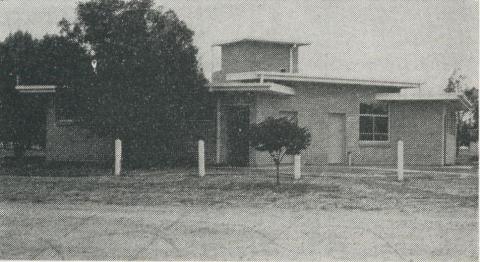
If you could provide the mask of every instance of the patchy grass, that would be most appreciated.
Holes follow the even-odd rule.
[[[80,162],[46,162],[41,159],[29,159],[21,162],[17,162],[13,160],[4,160],[0,169],[0,176],[22,176],[33,177],[31,176],[40,177],[74,177],[97,176],[103,176],[112,174],[112,171],[104,165],[90,163]]]
[[[177,204],[188,205],[255,207],[273,206],[283,208],[308,209],[325,209],[338,208],[367,210],[372,211],[386,209],[427,208],[439,207],[443,208],[457,207],[478,208],[478,177],[461,178],[436,176],[411,177],[404,182],[398,182],[392,177],[361,177],[323,176],[312,174],[298,181],[291,180],[290,176],[282,175],[282,185],[276,187],[274,175],[271,171],[220,173],[200,178],[196,176],[194,171],[186,169],[155,171],[148,175],[137,173],[119,177],[110,176],[111,171],[107,169],[80,167],[74,167],[0,169],[0,201],[10,201],[32,203],[91,203],[152,206]]]

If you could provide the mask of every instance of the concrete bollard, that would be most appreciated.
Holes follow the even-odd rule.
[[[301,177],[301,158],[300,154],[294,156],[294,179],[300,179]]]
[[[199,140],[198,143],[198,168],[199,176],[201,177],[205,176],[205,144],[203,140]]]
[[[404,179],[404,150],[403,141],[401,140],[398,141],[397,152],[397,169],[398,179],[399,181],[403,181]]]
[[[115,156],[114,171],[114,175],[119,176],[121,173],[121,167],[122,149],[122,144],[121,140],[117,138],[115,141]]]

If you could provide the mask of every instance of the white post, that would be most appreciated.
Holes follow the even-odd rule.
[[[216,117],[216,164],[220,164],[221,150],[221,106],[221,98],[219,97],[217,98]]]
[[[198,168],[199,176],[201,177],[205,176],[205,147],[204,142],[203,140],[199,140],[198,143]]]
[[[397,152],[397,169],[398,179],[399,181],[403,181],[404,177],[404,150],[403,141],[401,140],[398,141]]]
[[[300,154],[294,156],[294,178],[296,179],[300,179],[301,177],[301,158]]]
[[[119,176],[121,172],[121,167],[122,149],[122,144],[121,140],[117,138],[115,141],[115,157],[114,174],[117,176]]]

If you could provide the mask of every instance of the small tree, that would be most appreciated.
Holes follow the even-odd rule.
[[[250,145],[259,151],[267,151],[271,156],[276,166],[277,181],[277,185],[280,185],[279,172],[279,167],[282,160],[285,155],[295,155],[299,153],[310,145],[311,136],[308,130],[304,126],[303,128],[285,118],[279,118],[277,119],[270,117],[260,123],[254,124],[250,127],[249,137]]]

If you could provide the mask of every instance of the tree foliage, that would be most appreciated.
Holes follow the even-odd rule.
[[[464,80],[466,79],[466,75],[460,74],[460,69],[456,68],[452,73],[448,79],[448,81],[447,85],[444,90],[444,92],[449,93],[455,93],[453,92],[461,93],[464,89]]]
[[[297,124],[290,121],[286,118],[275,118],[269,117],[258,124],[254,124],[250,127],[249,136],[250,145],[259,151],[265,151],[269,153],[275,163],[277,170],[277,184],[279,184],[279,166],[282,160],[285,155],[293,155],[300,154],[301,151],[307,148],[310,144],[311,136],[307,128],[298,126]]]
[[[457,140],[459,146],[469,146],[470,142],[477,142],[479,134],[478,131],[478,122],[479,118],[478,111],[479,107],[478,100],[478,89],[474,87],[464,90],[464,93],[467,98],[472,104],[472,109],[467,112],[461,112],[459,117],[461,118],[458,124]]]
[[[46,95],[19,94],[15,89],[17,82],[21,85],[56,85],[60,86],[77,85],[86,78],[80,73],[85,71],[85,66],[89,59],[84,50],[79,44],[64,37],[47,35],[39,40],[35,39],[27,32],[18,31],[9,35],[0,45],[0,92],[0,121],[2,128],[0,132],[0,141],[5,144],[13,143],[16,157],[21,157],[27,148],[33,145],[45,146],[46,118],[46,107],[50,97]]]
[[[478,141],[478,111],[479,107],[478,102],[478,89],[474,87],[470,88],[466,86],[464,81],[467,77],[463,74],[459,74],[459,69],[455,69],[449,79],[446,88],[443,90],[447,93],[463,93],[470,102],[472,103],[473,107],[470,111],[461,111],[456,113],[457,127],[457,153],[459,146],[468,146],[471,141]]]
[[[76,21],[72,22],[63,19],[60,23],[62,35],[78,43],[90,50],[91,58],[98,61],[97,73],[93,82],[82,87],[79,96],[82,100],[82,108],[79,120],[81,124],[99,135],[109,137],[117,137],[125,141],[126,156],[130,162],[149,165],[168,160],[168,155],[180,141],[179,130],[184,128],[186,120],[205,110],[208,98],[204,87],[206,81],[196,59],[197,49],[193,44],[193,32],[177,16],[173,11],[163,11],[154,7],[152,0],[95,0],[78,4]]]

